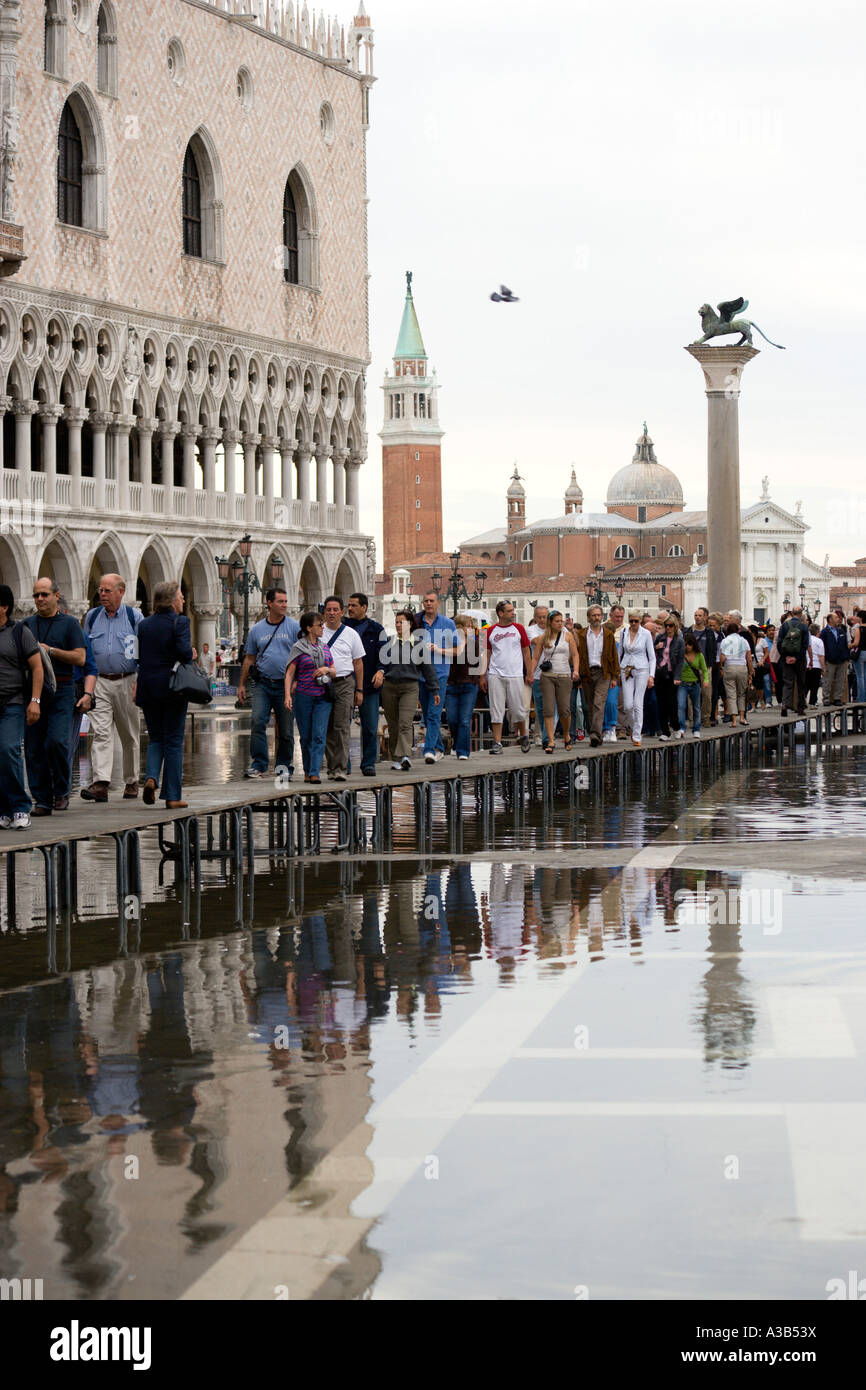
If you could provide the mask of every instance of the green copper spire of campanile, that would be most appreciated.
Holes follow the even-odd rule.
[[[403,316],[394,355],[395,359],[426,359],[427,355],[423,342],[412,296],[412,271],[406,271],[407,288]]]

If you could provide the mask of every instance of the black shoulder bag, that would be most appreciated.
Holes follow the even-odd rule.
[[[169,680],[169,690],[173,696],[201,705],[208,705],[213,699],[209,678],[201,667],[196,661],[182,662],[178,660],[173,667]],[[177,633],[177,614],[173,626],[173,635]]]

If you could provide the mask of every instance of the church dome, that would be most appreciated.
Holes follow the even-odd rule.
[[[518,473],[517,466],[515,463],[514,472],[506,494],[507,498],[525,498],[525,490],[520,480],[520,476]]]
[[[653,443],[644,424],[643,433],[638,440],[632,462],[618,471],[610,481],[606,499],[606,506],[613,511],[622,506],[648,505],[682,508],[684,501],[681,483],[671,471],[659,463],[655,457]]]
[[[571,476],[571,481],[565,492],[565,498],[566,502],[573,501],[583,501],[583,495],[582,490],[578,484],[576,478],[576,471],[572,467]]]

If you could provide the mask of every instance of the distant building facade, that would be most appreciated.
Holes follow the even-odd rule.
[[[282,562],[292,607],[316,603],[333,589],[345,592],[373,583],[372,542],[359,531],[360,472],[366,457],[365,370],[368,363],[366,157],[374,37],[362,4],[349,29],[283,0],[164,0],[159,5],[90,0],[0,0],[0,275],[0,438],[0,573],[26,604],[34,574],[53,573],[74,612],[87,608],[100,572],[115,570],[127,579],[129,597],[146,607],[156,582],[177,577],[186,592],[197,642],[213,641],[224,600],[213,556],[235,557],[244,532],[252,537],[252,567],[266,586],[272,555]]]

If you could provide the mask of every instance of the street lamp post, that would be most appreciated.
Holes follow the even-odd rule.
[[[250,568],[250,561],[252,545],[251,537],[247,534],[237,543],[241,558],[231,563],[224,557],[215,557],[219,575],[222,583],[224,599],[228,603],[228,595],[233,592],[243,597],[244,603],[242,640],[239,656],[242,662],[249,634],[249,598],[251,593],[257,590],[261,593],[261,586],[255,573]],[[275,556],[270,561],[271,573],[276,583],[282,576],[284,567],[282,561]],[[229,582],[231,573],[234,582]]]
[[[487,575],[485,571],[475,571],[475,591],[471,594],[467,591],[463,575],[460,570],[460,551],[458,547],[450,556],[451,570],[445,590],[445,600],[451,599],[453,607],[453,617],[457,616],[460,599],[475,604],[479,603],[483,596]],[[439,597],[442,593],[442,575],[436,569],[431,576],[432,587]]]
[[[601,590],[601,581],[605,572],[605,566],[599,563],[594,568],[593,574],[587,577],[583,586],[587,601],[587,608],[594,605],[601,606],[604,617],[611,606],[610,596]],[[624,589],[624,584],[621,577],[617,577],[614,587],[617,603],[621,600]]]

